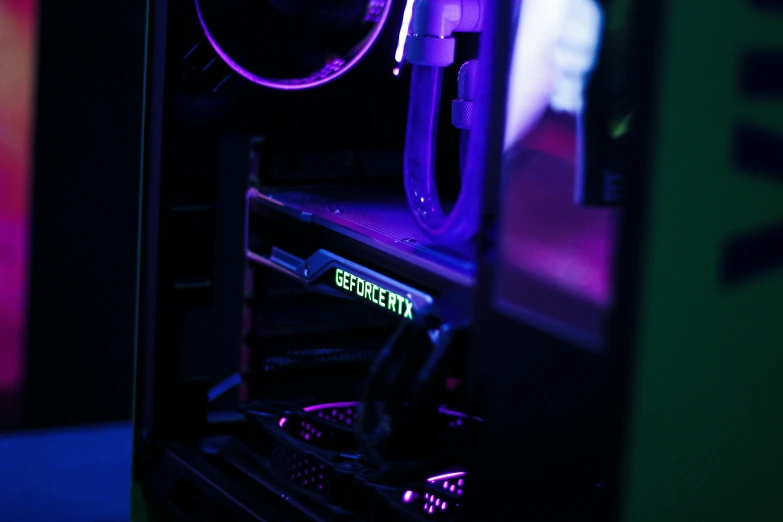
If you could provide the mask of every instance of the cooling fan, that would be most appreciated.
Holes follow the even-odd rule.
[[[231,69],[251,82],[270,88],[284,90],[302,90],[322,85],[339,77],[355,66],[369,51],[380,35],[389,17],[392,0],[194,0],[199,21],[207,39],[218,55]]]

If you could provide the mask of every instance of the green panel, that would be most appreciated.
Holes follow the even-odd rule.
[[[146,503],[144,499],[141,484],[138,482],[134,482],[131,487],[131,513],[130,522],[149,522],[149,517]]]
[[[783,99],[770,97],[744,98],[740,85],[740,66],[746,50],[772,49],[783,53],[783,16],[778,12],[755,12],[751,1],[669,0],[666,4],[656,88],[660,103],[654,133],[644,252],[645,262],[641,287],[629,450],[626,471],[628,489],[622,520],[634,522],[718,522],[783,521],[783,267],[767,270],[734,284],[721,283],[721,264],[727,242],[735,236],[783,225],[783,182],[741,171],[732,164],[732,136],[736,125],[749,123],[783,138]]]

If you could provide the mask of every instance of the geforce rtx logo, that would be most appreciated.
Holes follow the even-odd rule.
[[[369,301],[378,306],[386,310],[397,314],[409,320],[413,320],[413,306],[410,300],[398,294],[355,275],[341,269],[336,269],[334,282],[336,286],[349,292],[354,295]]]

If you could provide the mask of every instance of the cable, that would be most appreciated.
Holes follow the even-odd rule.
[[[452,465],[454,452],[458,442],[443,439],[439,434],[442,388],[447,372],[446,362],[454,347],[454,334],[465,330],[446,326],[438,327],[430,321],[408,321],[400,325],[379,354],[371,369],[359,409],[359,418],[356,426],[357,436],[365,455],[381,468],[381,473],[388,479],[414,478],[426,475],[427,471]]]

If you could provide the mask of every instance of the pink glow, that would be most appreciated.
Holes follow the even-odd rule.
[[[28,237],[29,183],[31,176],[30,152],[32,143],[36,3],[32,0],[0,0],[0,391],[18,392],[23,378],[25,317],[28,255],[27,246]]]
[[[585,209],[574,205],[572,191],[576,150],[575,124],[572,117],[551,112],[546,114],[535,128],[516,145],[520,149],[538,153],[537,160],[513,164],[507,174],[509,181],[506,188],[507,203],[504,208],[506,228],[501,238],[500,246],[502,257],[509,266],[524,273],[535,274],[539,279],[599,305],[608,305],[610,300],[611,266],[614,239],[611,210]],[[501,294],[505,285],[500,285]]]
[[[284,417],[279,420],[279,427],[283,427],[287,421],[287,418]]]

